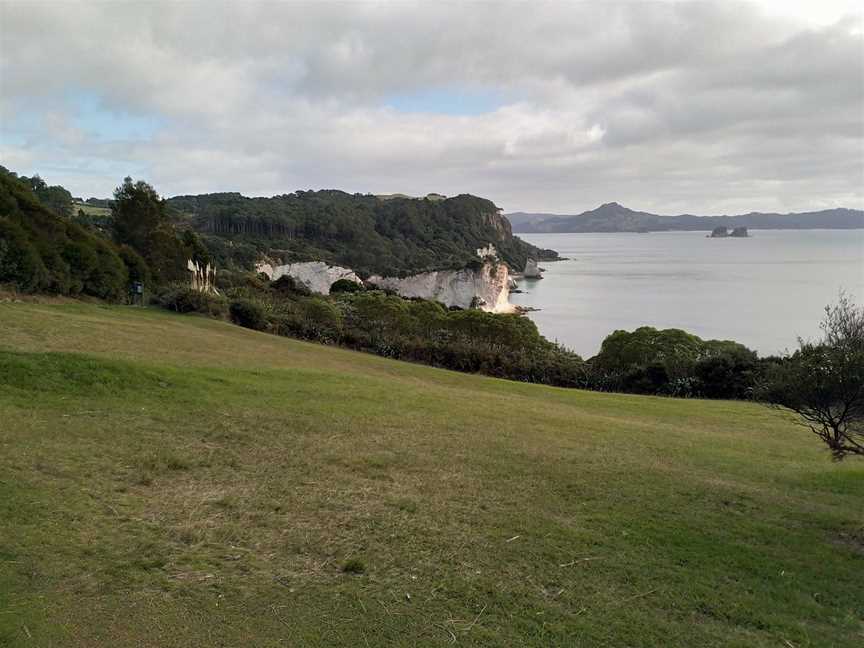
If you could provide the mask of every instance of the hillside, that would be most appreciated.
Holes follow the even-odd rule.
[[[249,331],[213,320],[124,306],[0,304],[0,646],[436,646],[859,646],[863,629],[864,465],[832,463],[818,443],[775,412],[745,403],[613,395],[542,387],[443,371]]]
[[[177,221],[198,230],[222,267],[232,263],[247,267],[261,254],[286,262],[320,260],[352,268],[364,277],[372,274],[401,275],[433,269],[460,268],[477,259],[476,250],[492,243],[512,269],[522,271],[528,257],[555,259],[555,251],[538,249],[512,235],[510,224],[491,201],[468,195],[442,199],[436,196],[418,199],[394,195],[387,198],[330,190],[326,191],[304,191],[268,198],[249,198],[235,192],[169,198],[168,205],[175,212]]]
[[[684,231],[710,231],[717,227],[746,227],[750,229],[849,229],[864,228],[864,211],[840,208],[811,212],[780,214],[755,212],[733,216],[697,216],[693,215],[665,216],[633,210],[614,202],[604,204],[597,208],[577,215],[564,215],[518,212],[505,215],[512,224],[513,231],[518,233],[613,232]]]
[[[133,253],[113,245],[90,230],[49,209],[44,201],[32,188],[30,178],[21,178],[0,165],[0,283],[15,284],[20,290],[70,295],[86,295],[106,299],[117,299],[126,294]]]

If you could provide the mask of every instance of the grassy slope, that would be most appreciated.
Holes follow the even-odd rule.
[[[743,403],[687,401],[569,391],[468,376],[269,336],[209,320],[134,309],[77,305],[0,304],[0,644],[44,646],[332,646],[399,645],[624,646],[858,646],[864,638],[864,466],[860,463],[832,464],[816,442],[769,410]],[[365,574],[346,574],[340,569],[349,558],[364,562]]]
[[[73,202],[72,207],[73,213],[77,213],[79,209],[88,215],[106,217],[111,215],[111,210],[108,208],[94,206],[83,203]]]

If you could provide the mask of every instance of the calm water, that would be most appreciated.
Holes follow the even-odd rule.
[[[679,232],[640,234],[540,234],[519,236],[535,245],[556,250],[570,261],[540,264],[547,269],[542,280],[524,280],[519,283],[524,293],[511,295],[512,303],[543,309],[529,314],[543,334],[588,357],[597,353],[604,337],[616,329],[631,330],[641,325],[681,328],[705,338],[734,339],[765,355],[795,348],[798,337],[816,337],[825,304],[835,301],[842,287],[860,304],[864,295],[864,230],[756,231],[747,239],[709,239],[704,232]]]

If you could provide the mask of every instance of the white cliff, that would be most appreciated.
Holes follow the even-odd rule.
[[[352,269],[336,266],[331,266],[323,262],[317,261],[315,262],[304,262],[275,266],[265,262],[256,265],[256,272],[265,274],[269,279],[274,281],[283,276],[289,276],[306,287],[313,293],[328,295],[332,284],[339,280],[344,279],[363,285],[363,282]]]
[[[503,263],[486,262],[478,269],[447,270],[427,272],[403,278],[372,276],[366,282],[382,289],[392,290],[404,298],[420,298],[440,302],[449,307],[457,307],[465,309],[475,307],[488,312],[501,313],[515,312],[515,307],[509,303],[510,285],[509,268]]]
[[[287,275],[308,288],[311,292],[327,295],[333,283],[341,279],[392,291],[406,298],[419,298],[439,302],[448,307],[476,308],[495,313],[511,313],[517,310],[509,301],[510,289],[516,285],[506,264],[499,261],[494,246],[490,244],[477,250],[477,256],[484,260],[479,267],[472,269],[430,271],[402,278],[394,277],[372,276],[364,282],[349,268],[331,266],[323,262],[306,262],[283,265],[274,265],[266,261],[256,265],[256,271],[264,274],[273,281]]]

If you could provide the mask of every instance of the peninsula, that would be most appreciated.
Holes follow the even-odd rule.
[[[753,230],[766,229],[864,229],[864,210],[840,208],[809,212],[780,214],[752,212],[747,214],[728,216],[700,216],[689,214],[673,216],[665,216],[630,209],[612,201],[590,211],[572,215],[544,213],[513,212],[506,215],[515,233],[578,233],[680,231],[711,231],[719,227],[732,229],[741,227]]]

